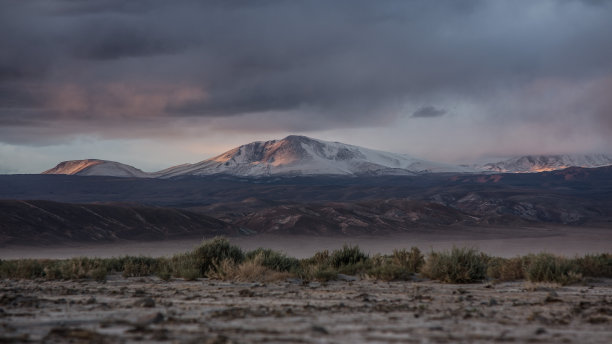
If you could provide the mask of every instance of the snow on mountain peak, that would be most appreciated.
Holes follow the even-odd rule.
[[[96,159],[87,159],[83,160],[74,160],[61,162],[53,168],[41,173],[44,174],[61,174],[72,175],[95,176],[135,177],[140,177],[142,178],[151,176],[151,175],[136,168],[131,166],[116,162]]]
[[[62,174],[157,178],[169,178],[179,176],[201,176],[219,174],[254,177],[276,175],[410,175],[435,172],[472,172],[517,173],[549,171],[575,166],[582,167],[598,167],[612,165],[612,158],[603,154],[587,155],[527,155],[482,165],[453,165],[418,159],[405,154],[385,152],[337,142],[332,142],[310,138],[305,136],[291,135],[280,140],[258,141],[239,146],[212,158],[193,164],[183,164],[153,173],[147,173],[128,165],[110,161],[94,159],[64,161],[43,174]]]
[[[206,175],[223,173],[244,176],[287,175],[340,175],[395,174],[408,175],[420,172],[465,172],[464,168],[417,159],[407,155],[384,152],[336,142],[330,142],[311,138],[304,136],[292,135],[280,140],[258,141],[240,146],[215,157],[195,164],[179,166],[162,171],[162,177],[171,177],[181,175]]]
[[[542,172],[547,171],[558,170],[570,167],[581,167],[592,168],[612,165],[612,158],[603,154],[592,154],[590,155],[530,155],[515,157],[505,160],[493,163],[489,163],[482,166],[482,170],[494,172],[517,173]]]

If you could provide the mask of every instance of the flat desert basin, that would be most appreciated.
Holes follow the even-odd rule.
[[[150,342],[173,343],[493,343],[612,343],[612,280],[600,279],[585,280],[582,284],[566,286],[520,282],[462,284],[445,284],[429,281],[386,282],[357,279],[351,276],[342,276],[343,280],[322,283],[290,279],[266,284],[235,282],[204,279],[189,281],[178,279],[163,281],[155,277],[127,278],[111,274],[106,282],[84,281],[0,280],[0,342],[95,343]]]

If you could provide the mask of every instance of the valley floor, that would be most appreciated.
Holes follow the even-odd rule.
[[[550,226],[548,227],[499,227],[495,228],[473,227],[469,228],[447,227],[436,229],[416,229],[410,232],[381,236],[348,236],[342,237],[264,234],[250,236],[230,237],[231,242],[246,250],[262,247],[284,252],[293,257],[300,258],[311,257],[315,252],[325,249],[331,250],[341,248],[343,244],[359,245],[363,251],[371,254],[382,253],[391,253],[393,249],[417,246],[423,251],[450,249],[454,246],[476,248],[493,256],[510,257],[532,253],[545,252],[566,256],[583,255],[589,253],[602,253],[612,251],[612,227],[590,227]],[[184,239],[177,239],[165,241],[147,241],[139,242],[129,241],[95,244],[64,244],[44,247],[12,246],[0,247],[0,259],[37,258],[51,258],[56,259],[82,256],[95,257],[113,257],[125,255],[143,255],[156,257],[170,255],[191,250],[205,238],[195,237]]]
[[[122,342],[265,343],[477,343],[504,342],[567,343],[609,343],[612,336],[612,280],[589,280],[580,285],[562,286],[516,282],[458,285],[424,281],[411,282],[337,281],[322,284],[291,279],[270,284],[226,282],[205,279],[189,282],[177,279],[165,282],[155,278],[125,278],[112,274],[105,283],[90,281],[62,281],[0,280],[0,342],[24,342],[28,341],[113,343]]]

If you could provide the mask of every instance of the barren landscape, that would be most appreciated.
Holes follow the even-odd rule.
[[[366,280],[321,282],[304,282],[298,279],[269,283],[251,283],[227,282],[205,279],[190,282],[178,279],[163,281],[155,277],[125,278],[114,274],[104,284],[93,281],[54,281],[0,280],[0,341],[4,343],[33,341],[87,343],[146,342],[205,343],[488,343],[492,342],[571,343],[609,343],[612,336],[612,285],[609,279],[590,280],[577,285],[565,286],[521,282],[485,283],[461,285],[424,281],[381,282]]]
[[[612,1],[598,0],[413,0],[267,1],[0,0],[0,343],[424,343],[612,343]]]

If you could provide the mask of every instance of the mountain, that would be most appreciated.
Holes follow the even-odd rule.
[[[92,243],[97,242],[111,242],[119,240],[162,240],[174,238],[196,238],[200,241],[203,236],[230,235],[237,235],[239,230],[225,222],[209,216],[179,209],[120,204],[74,204],[46,201],[0,200],[0,246],[10,244],[25,244],[29,245],[46,244],[54,244],[70,242]]]
[[[152,175],[134,167],[124,164],[112,161],[93,159],[87,159],[85,160],[74,160],[61,162],[53,168],[43,172],[43,174],[62,174],[71,175],[94,176],[134,177],[144,178],[153,176]]]
[[[163,240],[171,238],[268,233],[331,235],[362,235],[412,231],[421,233],[437,230],[450,235],[461,228],[493,228],[506,227],[513,233],[544,225],[573,225],[578,231],[588,227],[610,229],[612,224],[612,166],[596,168],[573,167],[562,170],[538,173],[476,174],[426,174],[415,176],[359,176],[348,178],[336,175],[307,176],[290,178],[264,177],[254,179],[224,175],[212,175],[205,178],[113,178],[94,176],[85,178],[72,175],[0,175],[0,245],[48,244],[70,242],[111,242],[119,240]]]
[[[612,157],[601,154],[595,154],[591,155],[530,155],[511,158],[506,160],[483,165],[480,169],[484,171],[511,173],[521,173],[540,172],[558,170],[564,169],[570,167],[579,167],[592,168],[612,165]]]
[[[258,141],[237,147],[213,158],[198,163],[176,166],[157,173],[163,178],[190,175],[202,175],[225,174],[240,176],[301,175],[410,175],[429,172],[468,172],[467,168],[417,159],[407,155],[374,150],[342,143],[319,140],[303,136],[289,136],[281,140],[274,140],[263,142]]]
[[[188,176],[230,175],[239,177],[300,176],[334,175],[339,176],[406,176],[445,172],[450,173],[472,173],[476,172],[513,173],[537,172],[558,170],[573,166],[590,168],[612,165],[612,157],[601,154],[595,155],[528,155],[482,165],[453,165],[418,159],[405,154],[392,153],[336,142],[325,141],[302,136],[292,135],[280,140],[262,141],[254,142],[237,147],[215,157],[193,164],[183,164],[153,173],[146,173],[134,167],[117,162],[94,159],[66,161],[42,173],[49,174],[151,178],[168,178]]]

